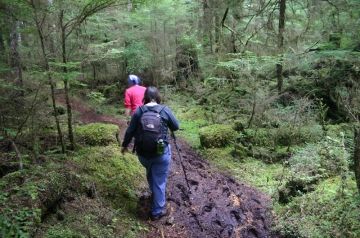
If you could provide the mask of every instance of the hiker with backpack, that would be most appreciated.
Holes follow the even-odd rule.
[[[151,220],[157,220],[166,215],[166,200],[165,193],[171,158],[170,138],[167,130],[175,131],[179,129],[179,124],[172,112],[167,106],[161,104],[161,98],[158,89],[155,87],[149,87],[145,90],[144,99],[144,105],[137,108],[131,119],[130,124],[127,129],[123,140],[121,152],[124,153],[128,151],[127,148],[132,138],[135,137],[135,148],[140,162],[146,169],[146,173],[148,184],[152,194],[152,207],[150,216]]]
[[[146,88],[140,85],[141,81],[139,77],[135,75],[131,74],[128,77],[128,82],[129,88],[126,89],[125,94],[124,102],[125,106],[125,117],[129,117],[134,114],[135,110],[140,106],[143,105],[143,99]]]

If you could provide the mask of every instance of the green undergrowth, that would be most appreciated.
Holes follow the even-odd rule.
[[[196,102],[189,97],[181,95],[174,94],[171,101],[166,102],[173,112],[179,121],[181,130],[176,133],[186,140],[193,148],[200,148],[200,141],[199,132],[200,128],[208,125],[211,123],[207,119],[205,110],[200,106],[196,105]]]
[[[60,222],[54,217],[48,220],[48,224],[43,226],[43,235],[50,238],[65,237],[138,237],[139,233],[147,231],[148,228],[141,222],[137,219],[137,205],[138,199],[136,194],[144,188],[144,172],[142,167],[135,156],[131,154],[122,155],[119,146],[113,142],[106,146],[86,146],[78,150],[69,158],[79,169],[78,173],[79,179],[86,190],[86,194],[81,194],[73,201],[64,205],[65,218]]]
[[[186,140],[208,160],[220,170],[233,175],[237,180],[253,186],[272,197],[275,214],[275,230],[286,237],[360,237],[360,198],[357,192],[354,176],[351,170],[353,165],[351,157],[354,148],[353,141],[353,125],[346,123],[321,126],[314,121],[301,125],[281,125],[277,127],[269,127],[244,129],[243,124],[230,120],[223,122],[225,127],[233,126],[234,131],[222,133],[226,130],[215,130],[218,126],[207,115],[206,111],[198,105],[196,101],[184,96],[176,95],[173,99],[171,105],[183,128],[180,135]],[[229,135],[234,132],[236,136],[222,143],[223,134]],[[199,139],[205,135],[212,143],[205,143]]]
[[[218,168],[222,171],[226,171],[231,174],[239,181],[241,181],[258,188],[260,190],[268,194],[273,194],[278,184],[281,177],[286,176],[288,170],[284,168],[281,164],[267,164],[263,162],[250,157],[244,159],[240,161],[231,155],[232,147],[227,147],[225,148],[211,148],[203,150],[202,151],[203,156],[214,164]]]
[[[278,220],[276,229],[286,237],[360,237],[360,198],[356,190],[356,185],[353,179],[348,179],[344,181],[338,177],[333,177],[323,181],[317,186],[315,191],[308,193],[296,198],[285,206],[275,206]]]
[[[208,119],[206,112],[201,106],[197,105],[195,100],[192,100],[187,97],[179,95],[175,95],[169,103],[170,106],[179,120],[182,129],[179,133],[181,137],[185,139],[193,148],[199,150],[205,158],[212,162],[217,168],[233,175],[239,180],[256,187],[262,191],[271,194],[274,190],[274,186],[278,184],[278,179],[282,177],[287,171],[281,164],[267,164],[261,161],[255,159],[247,155],[244,157],[239,158],[233,155],[234,151],[234,146],[229,146],[221,148],[206,148],[201,147],[200,139],[201,135],[201,130],[203,130],[203,135],[214,130],[220,132],[226,132],[226,136],[229,136],[228,143],[229,143],[235,139],[237,132],[231,130],[231,125],[224,125],[227,130],[219,130],[215,129],[211,126],[206,129],[206,127],[213,124]],[[212,147],[216,146],[208,146]]]
[[[143,168],[140,164],[135,156],[129,153],[122,155],[119,146],[115,144],[112,144],[108,146],[102,146],[86,147],[78,151],[78,152],[72,159],[84,169],[85,173],[84,175],[87,180],[94,181],[99,185],[99,192],[110,200],[115,207],[119,207],[127,209],[130,212],[134,214],[137,200],[135,192],[141,187],[143,181],[145,181]]]
[[[67,184],[72,184],[73,173],[69,172],[63,173],[61,165],[49,161],[46,166],[34,165],[32,166],[28,165],[26,169],[21,170],[9,173],[0,179],[0,231],[1,237],[30,237],[34,232],[36,227],[40,225],[42,216],[46,213],[47,206],[60,197],[62,193],[64,193],[67,188]]]
[[[96,123],[90,123],[92,124],[83,125],[76,128],[76,133],[78,141],[78,142],[92,146],[98,145],[101,146],[105,146],[111,143],[115,143],[116,141],[116,134],[119,130],[117,125],[110,124]]]
[[[25,161],[25,169],[9,173],[0,179],[0,237],[52,237],[137,237],[148,229],[137,217],[137,211],[138,193],[144,189],[146,180],[144,176],[145,172],[135,156],[131,154],[122,155],[118,144],[112,140],[107,142],[107,146],[90,146],[83,144],[81,148],[65,156],[61,156],[49,152],[45,155],[43,163],[35,164]],[[95,138],[100,136],[96,133],[103,128],[113,128],[103,124],[93,124],[88,132],[95,131]]]

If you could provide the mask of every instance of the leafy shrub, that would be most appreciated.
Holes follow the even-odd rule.
[[[56,110],[58,115],[64,115],[66,113],[66,109],[64,107],[60,105],[58,105],[57,107],[56,105]]]
[[[87,96],[90,100],[95,102],[99,104],[103,104],[105,102],[106,98],[105,98],[103,93],[99,92],[91,91],[93,92],[88,93]]]
[[[297,145],[306,143],[319,141],[323,135],[322,129],[320,125],[316,125],[314,126],[310,126],[294,127],[286,126],[278,128],[270,128],[246,129],[243,133],[243,140],[250,142],[255,145],[271,147],[272,146],[278,145],[282,146]]]
[[[77,127],[77,136],[81,142],[92,146],[99,145],[108,145],[108,144],[116,142],[116,138],[115,136],[118,130],[119,130],[118,126],[110,124],[96,123],[86,125]]]
[[[208,148],[219,147],[223,147],[227,145],[232,141],[234,140],[236,136],[236,132],[231,128],[233,127],[229,125],[217,124],[213,124],[215,125],[208,126],[201,128],[199,132],[200,136],[200,142],[203,147]]]
[[[274,138],[276,142],[276,144],[286,146],[291,145],[295,145],[318,141],[322,138],[323,134],[323,133],[322,129],[320,125],[316,125],[314,126],[302,126],[298,128],[293,128],[289,126],[288,127],[284,127],[277,129],[272,129],[276,131],[275,132]]]
[[[240,132],[244,130],[246,125],[246,122],[243,120],[235,120],[234,122],[233,129],[236,131]]]
[[[268,147],[274,146],[273,133],[275,131],[268,129],[263,128],[259,128],[257,129],[246,129],[241,135],[243,136],[239,137],[241,141],[242,142],[246,144],[246,143],[250,143],[255,145],[264,146],[270,146]]]
[[[253,157],[262,161],[266,163],[272,163],[282,161],[287,158],[289,157],[289,152],[287,151],[287,147],[276,147],[276,149],[269,148],[265,147],[258,146],[254,146],[250,149],[252,149],[252,157]]]
[[[323,181],[319,184],[315,191],[305,194],[304,196],[295,198],[285,206],[279,207],[277,224],[274,230],[278,230],[283,237],[359,237],[360,233],[360,211],[359,213],[360,203],[359,197],[356,193],[356,185],[354,181],[346,181],[350,184],[345,189],[341,189],[341,179],[338,177]]]
[[[302,195],[313,190],[315,185],[320,179],[335,176],[340,176],[343,178],[347,177],[349,164],[349,153],[346,151],[343,139],[327,137],[327,138],[315,144],[309,144],[295,152],[295,154],[289,159],[290,175],[284,186],[279,189],[279,201],[283,203],[288,203],[291,199],[291,197]]]

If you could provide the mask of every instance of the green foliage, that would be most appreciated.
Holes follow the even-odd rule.
[[[207,126],[200,129],[199,132],[200,142],[202,146],[206,148],[219,147],[223,147],[228,145],[232,143],[236,136],[235,132],[230,125],[215,124],[213,125]]]
[[[27,170],[13,172],[8,174],[1,179],[0,187],[1,191],[0,200],[0,234],[4,237],[31,237],[36,227],[40,224],[42,212],[40,205],[40,197],[44,200],[44,197],[38,196],[45,179],[41,179],[35,174],[39,172],[39,168],[34,168],[33,171]],[[29,178],[26,181],[25,178]]]
[[[111,143],[115,143],[116,142],[116,138],[115,136],[119,129],[118,126],[112,124],[92,123],[93,124],[89,124],[77,127],[76,132],[79,141],[85,144],[93,146],[100,145],[107,145]]]
[[[339,137],[335,138],[327,137],[326,139],[314,144],[309,144],[298,150],[291,156],[289,160],[290,176],[285,180],[287,180],[285,184],[279,188],[279,201],[282,203],[288,203],[291,199],[291,197],[300,196],[315,189],[314,183],[315,185],[320,180],[332,176],[339,176],[344,179],[349,176],[349,154],[346,149],[344,143],[344,137]]]
[[[40,209],[33,209],[25,207],[17,210],[9,208],[1,209],[2,213],[0,215],[0,231],[1,237],[10,237],[25,238],[30,237],[30,233],[36,223],[35,224],[34,219],[40,221]]]
[[[289,156],[290,152],[288,147],[283,146],[279,146],[274,149],[274,148],[265,147],[259,146],[251,146],[251,148],[248,152],[248,157],[249,155],[252,157],[262,161],[266,163],[273,163],[285,161]]]
[[[316,142],[322,138],[323,134],[321,126],[317,125],[312,126],[304,126],[296,128],[289,126],[277,128],[268,128],[246,129],[240,134],[239,140],[247,143],[250,142],[255,145],[262,146],[274,147],[278,145],[282,146],[299,145],[312,142]]]
[[[90,181],[94,180],[98,183],[101,193],[111,201],[116,208],[128,209],[130,213],[135,213],[136,201],[135,191],[139,188],[140,184],[145,183],[144,170],[134,155],[129,154],[121,155],[120,152],[120,148],[116,145],[109,145],[111,146],[92,147],[88,147],[81,150],[78,153],[74,158],[74,161],[81,164],[87,172]]]
[[[248,157],[243,158],[240,160],[233,157],[233,147],[227,147],[225,148],[209,148],[202,151],[203,156],[221,170],[230,172],[235,178],[239,180],[254,186],[267,193],[270,194],[274,193],[276,191],[276,187],[279,183],[280,176],[285,176],[289,172],[280,164],[267,164],[255,159]]]
[[[79,232],[74,231],[69,228],[60,226],[53,226],[48,230],[46,236],[44,237],[51,238],[83,238],[86,237]]]
[[[276,228],[283,236],[298,237],[358,237],[360,234],[360,207],[358,195],[354,194],[355,185],[354,181],[348,181],[347,189],[341,190],[341,179],[337,177],[325,181],[319,184],[314,192],[309,193],[301,197],[295,199],[285,206],[277,206],[278,216],[278,223]]]
[[[150,66],[151,62],[151,55],[149,50],[146,46],[144,42],[136,41],[134,41],[129,44],[125,49],[123,53],[124,59],[127,63],[126,71],[130,74],[130,73],[134,73],[143,72]]]
[[[173,111],[180,123],[181,131],[177,132],[181,137],[185,138],[188,143],[193,147],[196,148],[200,147],[200,142],[199,133],[200,127],[207,126],[210,122],[204,118],[206,118],[205,113],[206,113],[203,107],[196,105],[196,101],[190,98],[190,96],[186,96],[179,95],[174,92],[171,96],[171,100],[168,102],[166,102]],[[182,99],[189,99],[185,102],[183,102]]]
[[[106,99],[102,93],[100,92],[91,92],[86,96],[90,99],[89,100],[96,102],[99,106],[100,103],[100,105],[104,103]]]

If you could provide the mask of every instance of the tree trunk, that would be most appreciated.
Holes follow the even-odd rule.
[[[97,85],[97,79],[96,66],[95,62],[93,62],[91,63],[93,74],[93,82],[91,84],[92,89],[95,89]]]
[[[23,87],[23,81],[22,68],[20,55],[18,50],[21,38],[21,37],[18,31],[19,31],[19,24],[21,24],[17,21],[12,24],[10,36],[10,65],[13,70],[13,75],[14,75],[16,79],[16,83],[19,87],[21,89],[20,94],[20,96],[24,96]]]
[[[3,34],[0,30],[0,52],[3,52],[1,54],[1,58],[3,55],[4,50],[5,52],[5,46],[3,36]]]
[[[209,49],[210,49],[210,52],[213,52],[213,42],[212,29],[211,29],[213,21],[213,17],[210,6],[209,5],[209,0],[204,0],[203,3],[203,25],[202,23],[203,29],[203,34],[204,46]]]
[[[62,53],[61,51],[62,57],[62,62],[64,65],[63,69],[64,77],[64,84],[65,98],[67,111],[68,129],[68,133],[70,144],[70,150],[74,150],[75,148],[75,144],[73,131],[72,122],[72,110],[69,95],[69,82],[67,77],[68,71],[66,66],[67,62],[66,54],[66,29],[63,23],[64,14],[64,10],[62,10],[60,14],[60,21],[61,37],[61,41]]]
[[[354,169],[358,191],[360,194],[360,127],[356,127],[358,128],[355,128],[354,139],[354,147],[355,145],[354,152],[354,157],[353,155],[354,163]]]
[[[236,42],[236,36],[234,32],[231,32],[231,45],[232,53],[237,53]],[[236,20],[233,16],[232,18],[232,29],[235,29],[236,25]]]
[[[219,15],[218,11],[215,11],[215,52],[219,52],[220,51],[221,41],[221,17]]]
[[[283,34],[285,29],[285,16],[286,4],[286,0],[280,0],[279,3],[280,12],[279,12],[278,41],[278,48],[280,55],[280,59],[278,63],[276,65],[277,85],[278,92],[280,95],[282,90],[283,84],[283,78],[282,74],[283,70],[282,60],[283,54],[284,38]]]
[[[41,46],[42,54],[44,62],[45,69],[50,87],[53,111],[56,125],[59,139],[62,151],[62,153],[65,153],[65,146],[63,140],[63,136],[59,121],[56,102],[55,93],[55,88],[53,80],[50,73],[49,60],[45,50],[45,41],[41,26],[38,20],[36,8],[32,0],[32,6],[34,10],[35,16],[35,21],[40,42]]]

